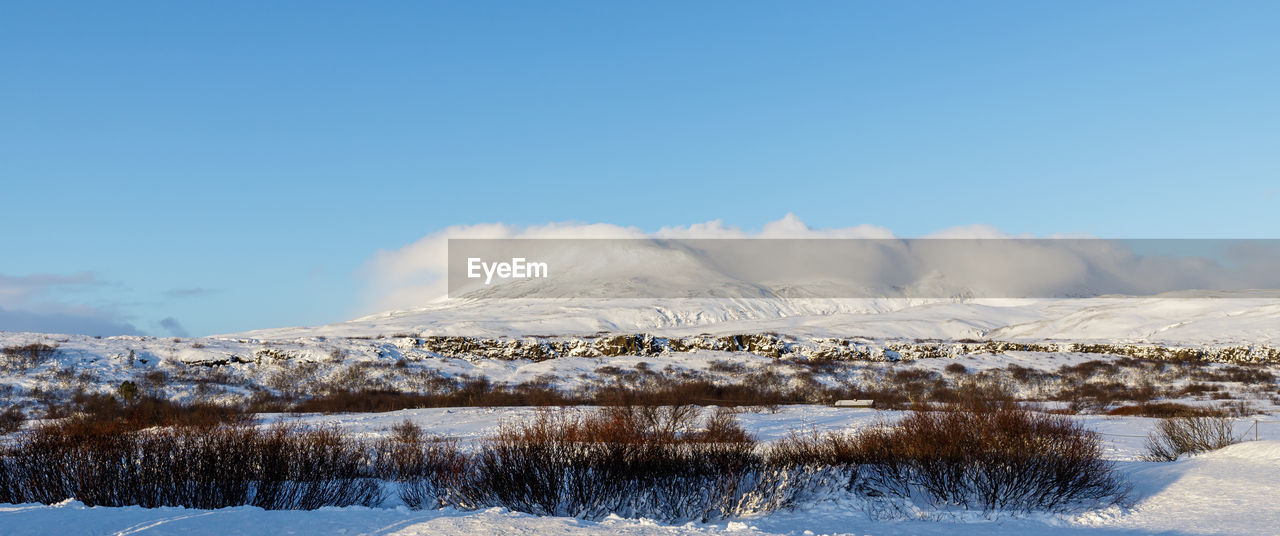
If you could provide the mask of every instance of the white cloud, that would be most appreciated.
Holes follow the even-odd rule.
[[[428,235],[395,251],[380,251],[360,270],[367,284],[366,297],[371,311],[414,308],[442,299],[448,292],[444,275],[447,271],[448,239],[475,238],[497,239],[506,238],[644,238],[645,233],[635,228],[604,224],[582,224],[565,222],[525,227],[520,227],[498,223],[452,226]]]
[[[961,294],[992,297],[1122,294],[1145,295],[1176,290],[1207,289],[1280,288],[1280,263],[1274,243],[1244,244],[1222,252],[1211,252],[1223,243],[1207,241],[1130,243],[1062,235],[1049,237],[1078,240],[1001,240],[1036,238],[1030,235],[1013,235],[987,225],[968,225],[941,230],[923,238],[948,240],[901,241],[887,228],[869,225],[830,229],[812,229],[792,213],[753,232],[726,225],[720,220],[662,228],[654,233],[608,224],[553,223],[526,227],[496,224],[449,227],[395,251],[381,251],[365,266],[368,312],[416,308],[444,298],[448,291],[446,278],[449,238],[528,239],[532,238],[779,239],[877,239],[830,249],[801,244],[767,246],[768,250],[700,245],[679,251],[658,247],[644,251],[592,249],[560,258],[567,267],[561,282],[547,281],[557,296],[609,296],[626,297],[687,295],[689,284],[700,290],[726,282],[742,289],[774,289],[776,283],[805,295],[844,297],[900,294],[936,298]],[[680,288],[671,294],[660,294],[664,288]],[[531,287],[510,287],[518,292]]]
[[[49,274],[35,274],[23,276],[0,275],[0,331],[22,331],[100,335],[137,334],[141,332],[117,312],[97,307],[69,302],[61,295],[79,292],[106,285],[89,272],[69,275]]]
[[[727,225],[720,219],[683,226],[668,226],[650,234],[636,228],[599,223],[589,224],[562,222],[523,227],[498,223],[453,226],[430,234],[400,249],[379,251],[360,271],[366,285],[365,296],[366,312],[415,308],[440,300],[448,293],[445,275],[447,271],[448,239],[473,238],[501,239],[550,238],[641,238],[688,239],[729,238],[839,238],[890,239],[896,237],[892,231],[881,226],[867,225],[828,229],[812,229],[796,215],[788,213],[781,219],[766,223],[758,233]],[[984,236],[999,232],[990,227],[974,226],[941,232],[956,235],[980,233]]]

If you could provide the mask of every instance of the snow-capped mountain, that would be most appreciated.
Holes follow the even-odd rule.
[[[381,313],[327,326],[262,330],[232,335],[228,337],[274,340],[314,337],[373,337],[399,334],[426,336],[518,337],[540,335],[572,336],[600,333],[647,333],[666,336],[774,332],[807,337],[864,337],[874,339],[955,339],[1149,343],[1192,345],[1232,343],[1270,344],[1280,337],[1280,295],[1241,294],[1228,292],[1182,293],[1149,297],[1109,297],[1082,299],[953,299],[895,298],[865,299],[769,298],[598,299],[450,299],[416,309]]]

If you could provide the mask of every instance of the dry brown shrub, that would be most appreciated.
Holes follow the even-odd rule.
[[[1182,416],[1162,419],[1148,437],[1146,444],[1146,458],[1155,461],[1174,461],[1184,454],[1192,454],[1216,450],[1238,442],[1233,431],[1233,420],[1224,416],[1200,415],[1198,416]]]

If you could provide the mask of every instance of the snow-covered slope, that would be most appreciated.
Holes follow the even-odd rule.
[[[983,339],[1091,342],[1145,342],[1169,345],[1270,344],[1280,323],[1280,291],[1176,290],[1191,288],[1234,288],[1251,278],[1219,280],[1194,277],[1188,270],[1217,264],[1160,257],[1147,258],[1109,241],[1035,240],[878,240],[856,241],[792,240],[560,240],[539,238],[524,240],[458,240],[422,271],[438,277],[436,284],[448,283],[449,297],[415,308],[385,312],[327,326],[261,330],[232,337],[275,341],[317,337],[438,336],[494,337],[581,336],[604,332],[679,336],[775,332],[798,337],[862,337],[872,339]],[[548,266],[542,277],[480,278],[455,259],[527,258]],[[1107,292],[1129,292],[1143,296],[1065,297],[1092,296]],[[1051,296],[1059,298],[1004,298],[1000,296]]]
[[[1192,346],[1219,344],[1273,344],[1280,335],[1280,295],[1217,293],[1183,293],[1150,297],[1110,297],[1083,299],[795,299],[695,298],[656,300],[626,299],[459,299],[442,301],[419,309],[381,313],[338,324],[308,328],[271,329],[231,335],[240,339],[283,340],[316,337],[438,336],[513,337],[543,335],[572,336],[600,333],[647,333],[664,336],[777,332],[799,337],[862,337],[880,340],[907,339],[955,339],[1140,343]]]

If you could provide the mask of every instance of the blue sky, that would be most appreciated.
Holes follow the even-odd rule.
[[[201,334],[338,321],[363,312],[364,268],[378,250],[394,250],[447,226],[480,223],[604,222],[647,230],[714,220],[752,230],[792,212],[818,229],[870,223],[913,237],[957,225],[988,224],[1010,233],[1087,233],[1108,237],[1278,237],[1280,231],[1280,4],[1273,2],[377,2],[15,2],[0,6],[0,329]]]

